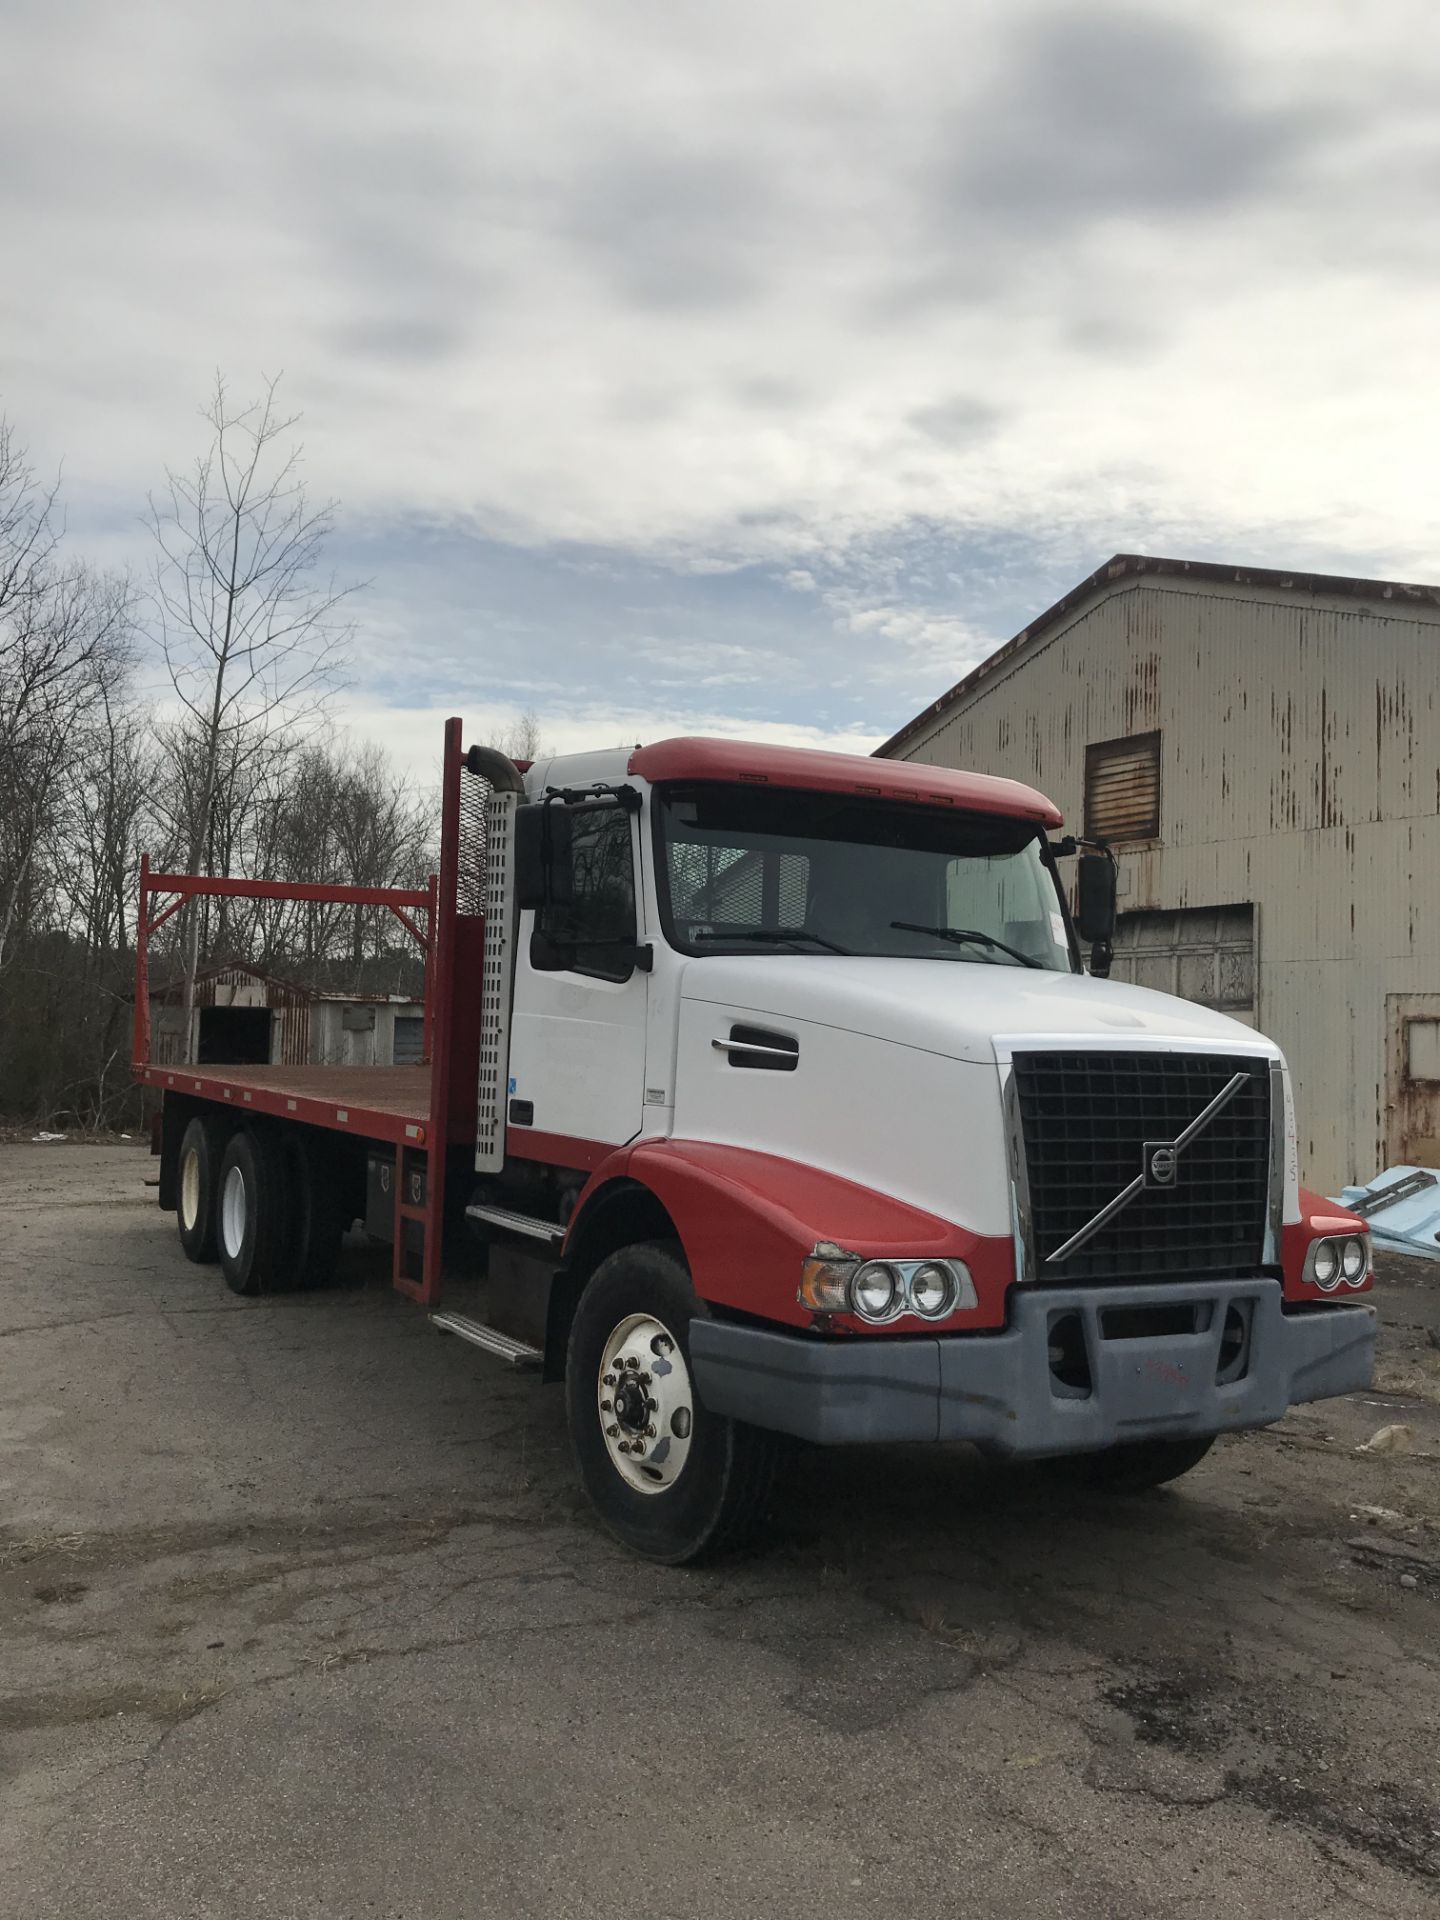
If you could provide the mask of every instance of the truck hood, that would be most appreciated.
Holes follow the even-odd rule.
[[[796,954],[704,957],[686,965],[681,990],[684,1000],[712,1004],[784,1022],[830,1027],[966,1061],[993,1064],[998,1040],[1035,1037],[1113,1040],[1117,1047],[1177,1041],[1276,1056],[1277,1049],[1253,1030],[1221,1013],[1148,989],[1087,976],[943,959]]]

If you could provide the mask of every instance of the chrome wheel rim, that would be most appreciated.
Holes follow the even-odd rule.
[[[237,1260],[243,1247],[247,1212],[247,1195],[244,1174],[239,1165],[231,1165],[227,1171],[221,1198],[220,1218],[222,1247],[228,1256]]]
[[[688,1368],[678,1343],[663,1324],[648,1314],[634,1314],[621,1321],[604,1345],[597,1383],[597,1409],[608,1456],[618,1475],[635,1491],[651,1496],[669,1490],[683,1473],[693,1439],[694,1395]]]
[[[180,1202],[182,1223],[187,1231],[194,1230],[198,1220],[200,1199],[200,1174],[198,1150],[192,1147],[185,1155],[182,1166]]]

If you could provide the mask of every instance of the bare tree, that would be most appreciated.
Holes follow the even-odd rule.
[[[56,490],[42,491],[7,422],[0,421],[0,969],[4,964],[27,893],[35,881],[35,863],[66,767],[79,751],[83,729],[110,686],[124,673],[131,639],[132,593],[127,581],[60,558]]]
[[[279,412],[272,378],[258,400],[236,407],[219,375],[204,414],[211,442],[187,475],[168,472],[165,496],[149,503],[155,550],[153,601],[164,664],[187,719],[185,730],[194,750],[182,847],[187,871],[212,872],[217,798],[223,781],[251,764],[254,751],[273,734],[313,716],[328,695],[349,629],[335,619],[349,588],[318,580],[324,548],[333,527],[333,504],[312,505],[300,472],[301,447],[293,436],[299,417]],[[184,930],[182,1032],[189,1047],[202,916],[191,910]]]
[[[533,709],[527,709],[508,725],[492,729],[483,744],[496,748],[512,760],[535,761],[543,752],[540,722]]]

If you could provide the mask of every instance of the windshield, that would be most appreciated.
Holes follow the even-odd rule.
[[[662,912],[669,942],[684,953],[800,952],[940,959],[962,963],[1072,971],[1072,957],[1061,903],[1034,822],[833,794],[709,784],[660,790],[655,807]]]

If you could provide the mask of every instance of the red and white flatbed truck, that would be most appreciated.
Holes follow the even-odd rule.
[[[695,738],[517,766],[491,748],[468,749],[457,719],[445,731],[440,872],[425,890],[321,888],[143,872],[134,1074],[161,1095],[159,1205],[176,1212],[183,1249],[246,1294],[316,1282],[357,1218],[393,1245],[393,1282],[447,1331],[566,1386],[569,1427],[585,1487],[608,1528],[642,1555],[689,1562],[738,1539],[763,1509],[784,1436],[822,1444],[964,1440],[1005,1455],[1040,1458],[1093,1487],[1154,1486],[1187,1470],[1221,1433],[1275,1422],[1290,1405],[1367,1386],[1376,1336],[1365,1224],[1299,1187],[1288,1072],[1274,1044],[1214,1011],[1102,977],[1116,914],[1112,863],[1063,838],[1055,806],[1019,782],[907,763]],[[149,1057],[147,941],[186,898],[209,893],[389,906],[426,949],[426,1064],[410,1067],[160,1065]],[[1093,944],[1086,973],[1060,862],[1080,852],[1078,934]]]

